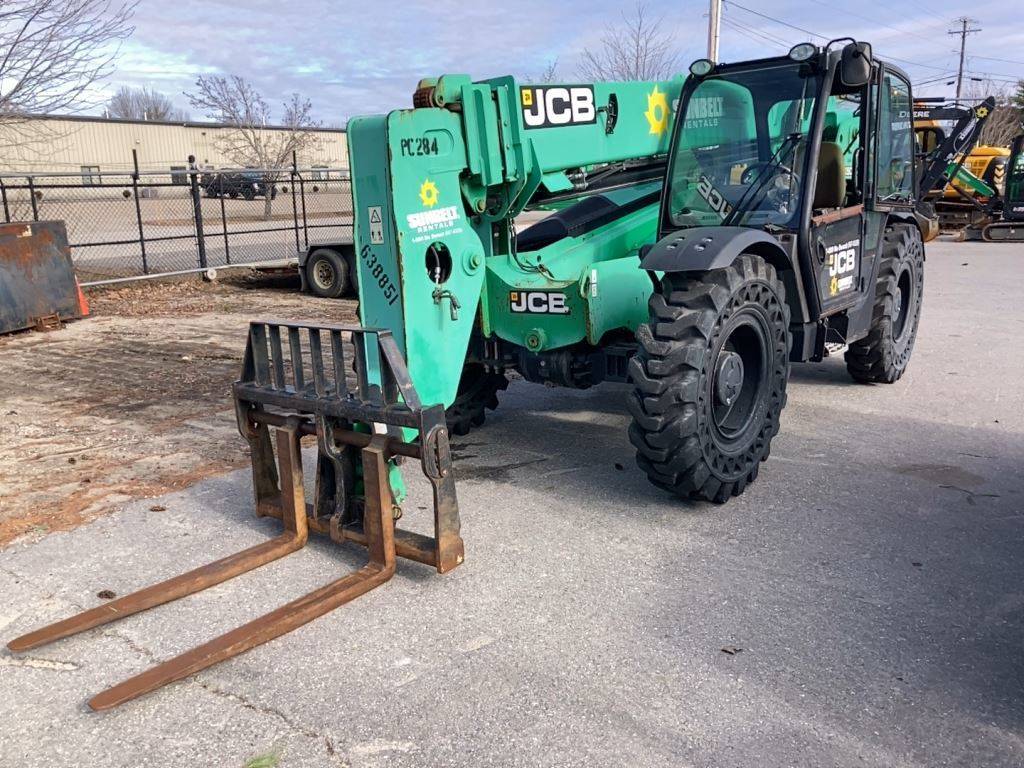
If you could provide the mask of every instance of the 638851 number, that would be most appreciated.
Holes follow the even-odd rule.
[[[398,300],[399,292],[397,287],[385,272],[383,263],[379,262],[369,245],[364,245],[360,251],[361,259],[366,267],[368,273],[377,283],[383,295],[389,306],[394,304]]]

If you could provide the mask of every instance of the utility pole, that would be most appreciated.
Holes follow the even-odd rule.
[[[960,106],[960,101],[962,90],[963,75],[965,59],[965,50],[966,36],[971,33],[981,32],[981,28],[969,28],[970,25],[978,22],[965,16],[955,20],[961,25],[960,29],[949,30],[947,34],[960,36],[960,52],[958,73],[956,83],[956,106]]]
[[[714,62],[718,62],[719,50],[721,8],[721,0],[710,0],[709,15],[707,58]]]

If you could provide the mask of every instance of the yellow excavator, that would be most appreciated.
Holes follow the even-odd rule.
[[[1010,148],[977,143],[985,123],[995,108],[995,100],[990,97],[971,107],[949,104],[944,98],[921,98],[914,104],[914,127],[920,157],[926,160],[936,158],[943,161],[946,170],[936,179],[933,187],[922,191],[937,213],[940,230],[944,232],[961,232],[967,228],[983,226],[987,217],[983,209],[1005,195],[1006,176],[1011,156]],[[953,123],[949,131],[942,126]]]

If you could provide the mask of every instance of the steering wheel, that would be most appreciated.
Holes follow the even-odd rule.
[[[784,165],[765,162],[758,162],[747,167],[742,173],[740,179],[741,183],[749,185],[758,179],[758,184],[763,186],[764,200],[771,206],[780,212],[789,213],[790,199],[789,190],[798,188],[800,183],[799,177],[792,168]],[[763,177],[765,173],[772,175],[767,178]]]
[[[787,174],[796,177],[796,175],[792,169],[787,166],[773,164],[766,162],[758,162],[750,165],[745,168],[741,175],[740,181],[744,184],[749,184],[763,173],[762,169],[769,170],[774,169],[776,174]]]

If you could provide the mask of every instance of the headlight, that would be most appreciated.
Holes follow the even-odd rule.
[[[818,51],[817,47],[811,43],[801,43],[792,47],[788,55],[791,60],[798,62],[806,61],[813,57]]]
[[[715,64],[710,60],[705,58],[694,61],[689,68],[690,73],[698,77],[703,77],[710,73],[714,68]]]

